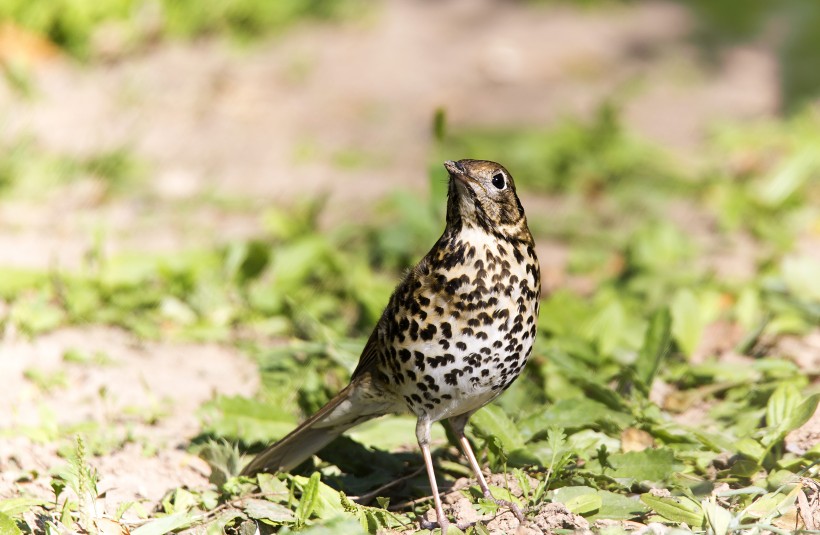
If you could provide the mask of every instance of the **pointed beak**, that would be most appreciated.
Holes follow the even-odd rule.
[[[459,162],[451,161],[445,161],[444,166],[452,177],[456,179],[465,184],[469,184],[469,179],[464,169]]]

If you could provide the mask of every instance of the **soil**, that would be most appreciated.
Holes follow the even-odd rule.
[[[460,525],[464,526],[482,523],[492,535],[503,535],[508,534],[527,535],[550,534],[567,530],[580,534],[592,533],[588,521],[582,517],[569,512],[562,503],[542,503],[536,511],[526,511],[529,518],[523,526],[510,510],[501,505],[497,514],[483,517],[479,515],[474,504],[462,494],[464,490],[476,484],[474,479],[462,478],[456,481],[451,490],[442,498],[445,514]],[[520,500],[525,500],[521,488],[513,478],[500,474],[487,474],[487,482],[492,487],[506,488],[512,496]],[[435,522],[435,512],[431,509],[423,515],[428,522]],[[535,488],[539,482],[528,476],[530,480],[531,488]],[[413,529],[402,532],[407,535],[414,533]]]
[[[31,340],[6,333],[0,348],[0,375],[5,379],[6,393],[0,400],[0,429],[16,430],[11,436],[4,433],[0,439],[0,499],[22,494],[46,498],[53,496],[50,481],[52,472],[65,466],[66,460],[58,455],[54,440],[48,440],[50,429],[94,426],[102,444],[86,444],[93,454],[97,447],[101,453],[90,462],[100,475],[98,490],[103,496],[100,513],[114,514],[120,504],[130,501],[156,502],[170,489],[182,486],[201,488],[207,485],[210,469],[204,461],[187,451],[191,439],[200,433],[201,426],[197,414],[198,408],[217,393],[253,395],[259,383],[255,364],[232,348],[210,344],[141,342],[129,333],[106,327],[62,329]],[[50,376],[54,385],[45,389],[26,378],[31,369]],[[69,351],[78,351],[101,360],[84,363],[66,362],[64,355]]]
[[[623,98],[626,123],[685,157],[691,157],[714,122],[770,116],[778,105],[775,57],[756,47],[732,48],[715,67],[704,67],[687,36],[692,24],[682,7],[673,2],[645,2],[592,10],[481,0],[437,2],[395,0],[379,3],[366,18],[337,24],[303,24],[278,37],[244,48],[214,38],[190,43],[164,42],[132,54],[121,54],[115,44],[105,43],[107,60],[82,66],[52,51],[38,56],[31,77],[34,95],[29,99],[0,83],[1,137],[12,139],[25,134],[49,150],[81,156],[124,146],[150,166],[148,184],[138,196],[109,195],[95,178],[63,185],[35,200],[0,198],[0,266],[77,269],[102,234],[106,253],[168,251],[225,242],[260,232],[259,216],[265,208],[324,193],[329,195],[327,223],[370,211],[373,201],[398,187],[423,191],[432,147],[431,120],[435,109],[443,107],[453,127],[513,124],[544,125],[568,115],[589,115],[604,98]],[[114,328],[69,328],[31,339],[9,331],[0,336],[0,374],[8,391],[0,400],[0,499],[24,493],[49,498],[48,474],[66,462],[40,433],[48,425],[95,425],[111,430],[113,446],[91,461],[100,474],[106,512],[112,515],[119,503],[134,500],[156,501],[168,490],[183,485],[199,488],[207,484],[208,467],[185,450],[199,430],[197,407],[216,394],[253,394],[259,383],[254,363],[239,351],[227,346],[141,341]],[[528,530],[589,529],[584,520],[551,503],[536,514]],[[63,359],[66,350],[106,355],[106,363],[80,364]],[[501,514],[490,525],[491,533],[512,532],[516,520]],[[39,387],[29,370],[59,378],[57,387]],[[456,517],[470,519],[464,499],[451,504]],[[562,260],[544,271],[557,282],[561,280]],[[241,199],[241,210],[212,199]]]

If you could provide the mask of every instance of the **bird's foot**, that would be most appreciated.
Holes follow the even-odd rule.
[[[446,535],[450,525],[451,525],[450,521],[445,517],[440,517],[436,521],[432,521],[422,518],[420,521],[420,528],[428,530],[433,530],[439,527],[441,535]],[[463,531],[475,524],[475,522],[454,523],[459,530]]]
[[[515,503],[511,501],[501,499],[497,499],[489,492],[485,493],[485,497],[500,506],[508,508],[514,515],[520,524],[524,524],[526,520],[524,515],[522,511],[519,506]]]
[[[441,529],[441,534],[446,535],[447,531],[449,527],[449,521],[445,519],[438,519],[438,521],[430,521],[425,519],[421,519],[420,524],[421,529],[425,529],[431,531],[438,527]]]

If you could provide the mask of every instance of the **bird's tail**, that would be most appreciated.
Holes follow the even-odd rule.
[[[242,471],[242,475],[251,476],[259,472],[271,472],[291,470],[306,460],[348,429],[360,423],[393,411],[393,405],[385,401],[377,401],[365,391],[370,386],[368,381],[351,383],[316,413],[286,436],[257,455]]]

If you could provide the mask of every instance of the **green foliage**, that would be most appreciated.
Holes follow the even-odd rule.
[[[548,193],[580,193],[592,196],[623,187],[633,187],[650,181],[658,182],[658,176],[669,174],[672,168],[657,149],[637,140],[622,128],[614,105],[604,105],[589,122],[568,119],[548,130],[485,130],[462,133],[444,139],[444,151],[451,154],[468,154],[473,158],[505,162],[505,166],[513,170],[517,185]],[[662,183],[655,187],[666,188]]]
[[[639,387],[645,395],[649,393],[652,384],[670,348],[671,317],[667,309],[661,309],[653,315],[649,322],[643,344],[639,351],[632,368]]]
[[[568,121],[547,131],[453,132],[445,128],[443,113],[435,119],[440,152],[504,160],[518,181],[538,245],[567,254],[557,276],[561,286],[542,301],[537,343],[526,372],[498,402],[473,414],[467,432],[481,462],[519,484],[520,496],[500,484],[497,492],[521,503],[531,516],[553,501],[588,519],[629,520],[720,532],[761,528],[793,510],[800,476],[816,474],[817,447],[804,453],[787,447],[786,436],[814,415],[820,398],[812,376],[776,349],[782,336],[802,337],[820,325],[816,259],[803,245],[817,239],[820,199],[817,162],[809,153],[820,137],[817,116],[809,113],[781,123],[721,128],[710,142],[704,162],[689,169],[625,132],[611,106],[591,121]],[[321,200],[267,213],[259,236],[203,251],[177,251],[172,255],[103,257],[77,272],[34,273],[7,269],[0,272],[1,326],[36,335],[68,324],[112,324],[148,338],[212,340],[239,346],[259,363],[263,387],[259,394],[216,398],[202,406],[203,434],[195,448],[210,462],[215,489],[175,489],[162,501],[162,514],[132,532],[159,533],[202,524],[207,533],[252,532],[260,525],[272,532],[374,532],[412,524],[430,504],[411,501],[430,492],[414,442],[412,417],[379,419],[350,431],[292,474],[236,477],[241,458],[232,443],[253,449],[281,437],[345,385],[369,334],[401,273],[428,249],[442,227],[443,192],[428,200],[405,195],[388,198],[372,219],[327,229],[320,227]],[[441,487],[471,472],[437,425],[433,435]],[[58,497],[73,484],[88,497],[93,471],[83,477],[53,479]],[[25,508],[41,505],[0,500],[0,512],[16,520]],[[469,488],[462,493],[478,510],[492,512],[499,508]],[[52,517],[81,524],[79,499]],[[45,388],[59,387],[61,378],[29,370],[28,377]],[[105,452],[107,441],[87,439],[76,474],[91,452]],[[88,366],[96,357],[69,351],[64,360]],[[115,176],[121,167],[116,157],[93,165]],[[56,426],[37,430],[40,440],[50,440],[66,431]],[[737,254],[746,262],[741,270],[726,269],[722,260]],[[732,247],[739,240],[748,240],[756,253],[745,257]],[[438,161],[430,185],[443,187]],[[552,257],[541,260],[555,270]]]
[[[0,161],[0,195],[16,195],[36,198],[46,193],[52,193],[61,186],[84,179],[93,179],[102,187],[101,192],[103,196],[121,192],[139,183],[145,174],[142,166],[127,148],[121,147],[80,156],[72,156],[47,150],[31,139],[23,138],[12,141],[0,141],[0,148],[4,156]]]
[[[104,25],[117,25],[123,28],[131,41],[147,40],[159,33],[189,38],[209,34],[226,34],[243,39],[253,38],[279,31],[301,19],[333,19],[347,14],[360,5],[351,0],[280,0],[273,2],[262,0],[228,0],[217,2],[202,2],[194,0],[160,0],[153,2],[142,0],[58,0],[46,2],[30,2],[26,0],[9,0],[0,4],[0,18],[13,20],[21,26],[45,36],[77,57],[84,58],[88,56],[95,33]]]
[[[167,0],[162,3],[167,30],[173,35],[196,36],[206,33],[224,33],[233,34],[239,37],[255,37],[279,30],[296,21],[306,18],[331,19],[348,12],[353,7],[345,0],[312,0],[304,1],[288,0],[273,2],[266,2],[258,0],[232,0],[220,2],[205,3],[194,0]]]
[[[203,406],[202,415],[204,422],[204,431],[213,435],[242,441],[249,444],[281,438],[291,430],[296,423],[294,418],[278,405],[258,402],[244,397],[221,397]]]
[[[687,497],[678,498],[658,496],[646,493],[639,498],[655,512],[667,520],[676,523],[684,523],[692,527],[701,527],[704,521],[704,515],[700,505],[695,501]]]
[[[89,453],[82,435],[77,434],[75,438],[74,447],[68,456],[68,463],[57,476],[53,478],[51,484],[55,496],[54,503],[60,507],[59,517],[53,524],[53,529],[59,529],[58,524],[65,530],[74,531],[84,531],[92,528],[98,516],[98,473],[88,462]],[[65,492],[68,488],[72,492]]]
[[[638,501],[609,491],[599,490],[585,486],[567,486],[553,491],[551,497],[554,502],[562,503],[573,512],[591,519],[601,518],[617,520],[634,518],[646,512],[646,508]]]
[[[188,513],[181,512],[157,518],[147,523],[132,531],[132,535],[159,535],[166,534],[185,527],[191,524],[194,516]]]
[[[7,514],[0,512],[0,535],[22,535],[22,532],[12,518],[7,515]]]

